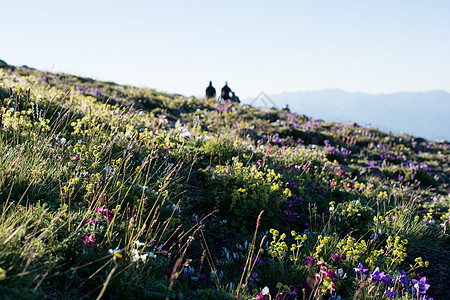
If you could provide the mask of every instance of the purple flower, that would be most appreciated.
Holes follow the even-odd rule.
[[[427,279],[425,276],[420,279],[421,280],[412,279],[412,284],[413,282],[414,287],[419,293],[424,294],[425,294],[428,289],[429,289],[430,285],[426,283]]]
[[[264,260],[260,257],[257,258],[255,257],[252,258],[252,263],[253,265],[258,264],[258,265],[262,263],[263,261]]]
[[[365,276],[367,275],[365,274],[368,270],[367,268],[366,270],[360,262],[356,268],[353,268],[353,270],[358,276],[358,274],[364,277]]]
[[[329,269],[325,271],[324,275],[326,275],[323,277],[328,277],[332,279],[333,283],[334,282],[337,280],[337,276],[335,272],[333,271],[335,270]]]
[[[288,210],[284,210],[283,213],[285,215],[289,218],[291,218],[293,214],[292,211]]]
[[[399,278],[400,282],[405,285],[408,285],[409,281],[409,279],[406,275],[404,271],[402,271],[402,275]]]
[[[401,181],[403,180],[403,177],[400,173],[398,176],[398,180]]]
[[[325,191],[324,191],[323,187],[320,187],[317,191],[317,193],[321,195],[325,195]]]
[[[289,187],[292,189],[297,188],[297,184],[295,180],[293,180],[289,183]]]
[[[389,274],[386,274],[382,279],[383,284],[388,285],[388,287],[391,283],[392,278],[391,278]]]
[[[297,197],[293,199],[295,200],[294,201],[295,203],[304,202],[304,199],[301,197]]]
[[[370,272],[371,275],[373,280],[376,281],[382,281],[382,280],[384,276],[384,272],[379,272],[379,268],[378,267],[372,272]]]
[[[385,293],[388,297],[392,298],[396,297],[397,294],[396,293],[391,290],[393,289],[387,289],[385,292]]]
[[[310,256],[306,258],[304,262],[305,266],[311,267],[315,265],[316,263],[315,259],[313,259],[315,258]]]

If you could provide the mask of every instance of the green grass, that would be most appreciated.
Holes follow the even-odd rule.
[[[375,129],[343,124],[319,122],[300,115],[272,110],[268,112],[224,103],[104,82],[63,74],[55,74],[22,68],[9,67],[0,70],[1,129],[0,134],[0,296],[5,299],[28,298],[79,299],[83,298],[220,299],[251,299],[268,289],[272,300],[282,295],[287,299],[329,299],[338,295],[345,299],[382,299],[389,288],[399,295],[412,293],[413,287],[400,284],[397,278],[403,270],[411,278],[425,276],[431,286],[426,294],[443,299],[449,294],[445,286],[448,275],[438,273],[437,266],[444,260],[443,253],[448,250],[449,203],[448,190],[450,147],[448,143],[429,141],[418,149],[413,136],[387,134]],[[373,163],[387,178],[360,175],[360,171]],[[389,287],[370,276],[377,268],[393,278]],[[354,276],[358,262],[368,269],[366,277]],[[306,257],[314,258],[315,264],[304,264]],[[430,249],[443,254],[429,257]]]

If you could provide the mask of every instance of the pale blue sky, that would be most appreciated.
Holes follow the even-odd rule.
[[[218,90],[226,80],[241,98],[253,96],[262,91],[271,94],[292,91],[332,88],[373,93],[388,93],[402,91],[450,90],[450,1],[381,0],[373,1],[354,0],[310,1],[106,1],[85,0],[34,1],[8,0],[2,1],[0,23],[0,58],[13,65],[26,65],[44,70],[69,73],[187,95],[202,95],[210,79]]]

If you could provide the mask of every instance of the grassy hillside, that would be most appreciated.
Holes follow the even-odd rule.
[[[21,67],[0,68],[1,123],[0,128],[0,298],[96,299],[372,299],[448,299],[448,253],[450,145],[402,135],[393,135],[351,124],[326,123],[286,111],[263,111],[247,106],[241,106],[93,80],[65,74],[54,74]]]

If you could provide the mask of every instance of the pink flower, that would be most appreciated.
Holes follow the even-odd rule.
[[[102,214],[102,216],[108,220],[110,222],[112,221],[114,216],[112,212],[113,211],[111,211],[106,208],[100,207],[101,208],[96,208],[96,211]]]
[[[333,262],[337,263],[341,262],[343,258],[341,257],[343,256],[337,253],[334,253],[331,257],[331,258]]]
[[[328,269],[325,273],[325,277],[327,277],[331,278],[333,282],[335,282],[337,278],[336,272],[335,274],[334,270],[330,269]]]
[[[93,218],[89,220],[88,219],[87,224],[91,224],[95,226],[97,226],[101,225],[101,222],[98,220]]]
[[[98,240],[95,237],[95,233],[88,236],[87,234],[84,239],[83,244],[87,245],[91,245],[94,249],[97,247]]]

